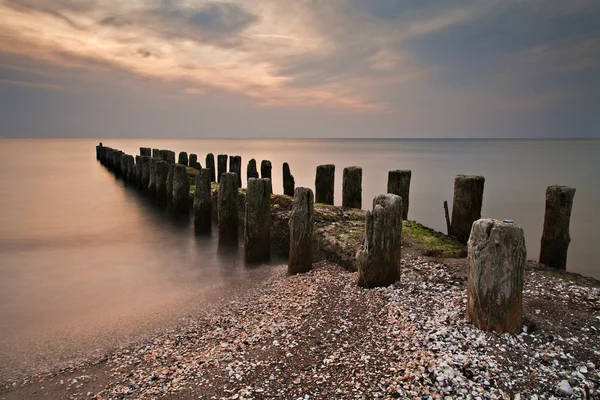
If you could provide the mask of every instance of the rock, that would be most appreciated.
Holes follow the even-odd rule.
[[[150,179],[150,163],[149,159],[152,157],[146,156],[142,156],[140,157],[142,176],[142,184],[141,188],[143,192],[147,192],[148,190]]]
[[[481,330],[505,333],[520,333],[522,328],[522,298],[524,270],[526,259],[526,247],[522,228],[515,224],[491,219],[481,219],[474,222],[468,244],[468,271],[467,304],[466,319]]]
[[[220,184],[221,180],[221,176],[227,172],[227,162],[228,156],[225,154],[221,154],[217,156],[217,180]]]
[[[216,181],[215,166],[215,161],[214,156],[212,153],[208,153],[206,157],[206,168],[210,170],[210,176],[211,182],[215,182]]]
[[[559,393],[563,394],[564,395],[569,396],[573,394],[573,390],[571,386],[567,380],[564,380],[560,382],[557,389]]]
[[[295,184],[294,176],[292,175],[291,174],[289,165],[286,161],[284,164],[283,162],[283,186],[284,194],[288,196],[294,196]]]
[[[211,169],[200,169],[199,173],[196,178],[195,185],[195,190],[193,206],[194,214],[194,225],[196,233],[210,232],[212,221],[211,181]]]
[[[314,202],[313,193],[311,189],[299,187],[295,189],[292,213],[289,221],[290,233],[288,271],[290,275],[307,272],[312,269],[312,240],[314,225]]]
[[[218,214],[219,236],[219,241],[237,241],[238,235],[238,222],[239,218],[238,213],[238,188],[237,184],[238,180],[237,174],[229,172],[221,175],[221,182],[218,193]]]
[[[343,173],[342,207],[362,209],[362,168],[354,166],[344,168]]]
[[[188,156],[187,152],[180,152],[178,158],[178,163],[185,166],[188,166]]]
[[[170,164],[163,160],[159,160],[155,162],[156,176],[156,194],[158,202],[162,204],[167,202],[167,179],[170,168]]]
[[[456,175],[454,185],[454,193],[450,234],[460,242],[466,244],[469,239],[472,223],[481,218],[481,211],[482,207],[485,178],[481,176]]]
[[[178,163],[173,167],[173,211],[175,215],[187,215],[189,212],[188,204],[189,200],[190,185],[187,172],[186,166]]]
[[[245,211],[244,238],[245,240],[245,261],[249,263],[268,261],[270,258],[270,239],[271,217],[271,183],[270,179],[263,179],[249,178],[247,187]]]
[[[392,194],[384,194],[376,197],[373,201],[373,211],[367,211],[365,218],[365,237],[363,247],[357,252],[358,286],[369,288],[390,285],[398,281],[400,276],[402,233],[402,200],[399,196]]]
[[[149,176],[148,193],[152,196],[156,195],[156,168],[155,166],[157,159],[153,157],[149,157],[151,158],[148,158],[149,170]]]
[[[237,173],[236,174],[238,178],[238,188],[242,188],[241,173],[241,157],[236,155],[237,156],[230,156],[229,160],[230,162],[229,171],[235,173]]]
[[[403,220],[408,220],[409,198],[410,188],[411,174],[412,174],[411,170],[394,170],[388,172],[388,184],[387,189],[388,193],[396,194],[402,198],[403,205],[402,216]]]
[[[247,168],[247,179],[253,178],[257,179],[259,178],[259,174],[257,170],[257,165],[255,159],[251,159],[248,163]]]
[[[555,185],[547,187],[546,194],[546,201],[543,233],[542,235],[539,262],[555,268],[566,270],[567,254],[568,249],[571,239],[569,231],[571,212],[576,189],[566,186]]]
[[[335,173],[335,165],[329,164],[325,165],[321,165],[317,166],[316,172],[315,189],[315,202],[318,203],[333,205],[334,203],[334,195]]]

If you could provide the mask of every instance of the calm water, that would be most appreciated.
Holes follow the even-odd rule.
[[[211,305],[216,299],[239,293],[247,286],[261,281],[269,271],[269,267],[250,269],[243,266],[240,248],[220,253],[213,238],[195,238],[189,226],[175,225],[144,199],[118,181],[95,160],[95,140],[6,140],[0,140],[0,367],[0,378],[16,371],[32,371],[106,349],[167,323],[174,315],[183,316],[203,305]],[[312,140],[127,140],[102,140],[107,145],[135,155],[141,146],[197,153],[203,166],[206,152],[242,155],[243,174],[249,158],[272,160],[274,192],[282,193],[281,163],[289,162],[297,186],[314,187],[315,168],[319,164],[332,163],[336,165],[336,204],[341,204],[341,178],[343,167],[357,165],[363,167],[363,203],[367,208],[376,194],[385,193],[388,169],[413,169],[409,218],[445,232],[443,200],[452,201],[453,177],[459,173],[484,175],[486,179],[483,216],[502,219],[511,217],[525,229],[529,258],[537,259],[543,219],[545,187],[552,184],[576,186],[571,228],[572,241],[568,261],[568,270],[600,278],[600,256],[593,245],[600,236],[600,186],[597,181],[600,168],[600,140],[564,141]]]

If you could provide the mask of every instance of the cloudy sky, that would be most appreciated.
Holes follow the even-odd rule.
[[[600,137],[600,0],[490,0],[458,1],[404,0],[0,0],[0,137],[500,137]]]

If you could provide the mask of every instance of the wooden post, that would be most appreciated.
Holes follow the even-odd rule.
[[[195,232],[198,233],[210,232],[212,223],[212,210],[211,187],[211,170],[205,168],[200,170],[195,182],[195,190],[193,207],[194,211],[194,222]]]
[[[402,197],[392,194],[384,194],[376,197],[373,202],[373,211],[367,211],[365,219],[365,237],[363,247],[357,252],[358,286],[370,288],[390,285],[398,281],[400,277],[402,230]]]
[[[451,224],[449,214],[448,206],[448,202],[444,200],[443,204],[445,213],[445,217],[447,230],[447,235],[450,235],[451,233]]]
[[[237,186],[238,179],[237,174],[229,172],[221,175],[221,180],[218,193],[218,217],[219,241],[236,242],[238,238],[238,184]]]
[[[230,172],[236,173],[236,174],[238,178],[238,188],[242,188],[241,173],[241,157],[237,155],[235,156],[230,156],[229,159],[230,162],[229,169]]]
[[[190,186],[186,166],[182,164],[175,164],[173,171],[173,211],[176,216],[185,216],[189,217],[189,198]]]
[[[466,319],[481,330],[505,333],[520,333],[522,328],[522,296],[524,269],[526,261],[526,247],[522,228],[515,224],[491,219],[479,219],[472,224],[471,234],[468,243],[468,275]]]
[[[576,189],[571,187],[555,185],[547,187],[546,194],[546,199],[544,224],[540,251],[539,262],[558,269],[566,270],[568,249],[571,239],[569,231],[571,212]]]
[[[290,275],[307,272],[312,269],[312,243],[314,216],[314,204],[313,193],[311,189],[299,187],[295,189],[292,212],[289,222],[290,230],[288,273]]]
[[[295,184],[294,176],[292,175],[291,174],[289,165],[286,161],[284,164],[283,162],[283,183],[284,195],[290,196],[294,196]]]
[[[395,194],[401,197],[403,206],[402,215],[403,220],[408,220],[409,201],[410,187],[411,177],[412,173],[411,170],[394,170],[388,172],[388,179],[387,192],[390,193]]]
[[[270,179],[261,179],[249,178],[246,197],[244,234],[245,242],[245,262],[250,263],[268,261],[270,258],[270,233],[271,211],[271,183]]]
[[[251,159],[248,163],[247,168],[247,179],[253,178],[257,179],[259,178],[259,174],[257,170],[257,165],[255,159]]]
[[[455,237],[461,243],[466,244],[468,240],[473,222],[481,218],[481,212],[483,200],[483,195],[485,179],[483,176],[478,176],[456,175],[454,185],[454,192],[452,216],[451,227],[451,236]]]
[[[215,182],[216,180],[216,176],[215,161],[214,156],[212,153],[208,153],[206,157],[206,168],[210,170],[210,174],[211,182]]]
[[[362,209],[362,168],[353,166],[344,168],[343,173],[342,203],[343,208],[344,207]]]
[[[188,166],[188,157],[187,152],[180,152],[178,158],[178,163],[185,166]]]
[[[335,165],[331,164],[319,165],[316,170],[315,189],[315,202],[318,203],[333,205],[334,203],[334,195],[335,173]]]
[[[225,154],[221,154],[217,156],[217,170],[218,168],[217,176],[217,180],[220,184],[221,180],[221,176],[227,172],[227,162],[228,156]]]

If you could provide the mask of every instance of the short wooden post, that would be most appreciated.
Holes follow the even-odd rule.
[[[230,156],[229,159],[230,162],[229,169],[230,172],[236,173],[236,174],[238,178],[238,188],[242,188],[241,173],[241,157],[237,155],[235,156]]]
[[[238,212],[238,179],[237,174],[229,172],[221,175],[221,180],[218,193],[218,219],[219,241],[237,241],[238,237],[238,223],[239,219]]]
[[[211,178],[211,170],[205,168],[200,170],[195,182],[195,190],[193,207],[194,211],[194,225],[196,233],[210,232],[211,228],[212,220]]]
[[[253,178],[257,179],[259,178],[259,174],[257,170],[257,166],[256,161],[255,159],[251,159],[248,163],[247,168],[247,179]]]
[[[227,172],[227,162],[228,156],[225,154],[219,154],[217,157],[217,180],[220,184],[221,180],[221,176]]]
[[[342,205],[344,207],[362,209],[362,168],[354,166],[344,168],[343,173]]]
[[[312,189],[299,187],[295,189],[292,212],[289,222],[290,230],[290,236],[288,268],[288,273],[290,275],[307,272],[312,269],[312,242],[314,219],[314,199]]]
[[[473,222],[481,218],[481,214],[485,179],[483,176],[456,175],[454,185],[454,192],[451,227],[451,236],[455,237],[461,243],[466,244],[468,240]]]
[[[150,163],[149,159],[152,157],[146,156],[142,156],[140,157],[142,176],[142,185],[141,189],[145,194],[148,190],[150,179],[150,169],[149,167]]]
[[[156,192],[157,200],[159,204],[163,204],[167,202],[167,179],[169,171],[169,162],[162,160],[158,160],[155,165],[156,173]]]
[[[526,261],[526,247],[522,228],[515,224],[491,219],[481,219],[473,222],[468,246],[468,274],[466,319],[481,330],[505,333],[520,333],[522,328],[522,299],[524,268]]]
[[[369,288],[390,285],[398,281],[400,277],[402,232],[402,197],[392,194],[384,194],[376,197],[373,201],[373,211],[367,211],[365,219],[365,238],[362,248],[357,252],[358,286]]]
[[[283,164],[283,183],[284,195],[290,196],[294,196],[295,184],[294,176],[292,175],[291,174],[289,164],[285,161]]]
[[[566,270],[567,264],[567,255],[568,249],[571,239],[569,231],[571,214],[574,196],[576,189],[568,186],[553,185],[548,187],[546,191],[545,217],[540,251],[539,262],[555,268]]]
[[[335,168],[335,165],[331,164],[319,165],[316,170],[315,191],[315,202],[318,203],[333,205],[334,203]]]
[[[178,163],[185,166],[188,166],[188,156],[187,152],[180,152],[178,158]]]
[[[402,216],[403,220],[408,220],[409,201],[411,174],[412,174],[411,170],[393,170],[388,172],[388,179],[387,192],[390,193],[395,194],[401,197],[403,205]]]
[[[192,153],[192,154],[189,155],[189,166],[198,170],[199,170],[202,168],[200,163],[197,160],[197,155]]]
[[[247,183],[247,189],[245,211],[244,237],[245,241],[245,262],[250,263],[268,261],[270,258],[270,233],[271,211],[271,181],[268,179],[262,179],[250,178]]]

